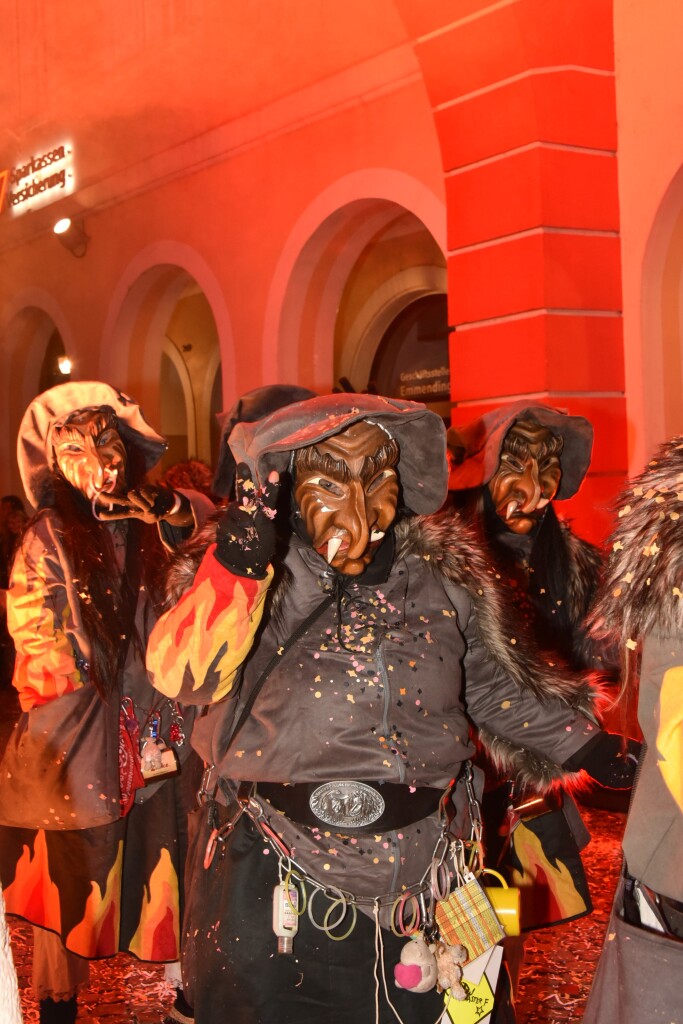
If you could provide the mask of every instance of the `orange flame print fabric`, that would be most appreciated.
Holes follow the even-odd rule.
[[[235,576],[219,565],[213,555],[215,548],[213,544],[203,559],[192,586],[172,609],[161,617],[152,631],[147,651],[147,665],[154,687],[170,698],[191,704],[211,704],[230,693],[238,669],[250,650],[263,614],[265,597],[272,578],[272,571],[263,581]]]

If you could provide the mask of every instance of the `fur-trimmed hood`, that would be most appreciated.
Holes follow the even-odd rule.
[[[474,604],[483,641],[491,656],[523,690],[532,692],[541,703],[557,698],[595,722],[596,689],[586,678],[578,677],[561,664],[544,662],[504,598],[496,573],[483,556],[475,533],[465,525],[458,514],[450,510],[430,516],[413,516],[402,519],[395,526],[395,559],[416,555],[427,562],[442,579],[445,587],[465,588]],[[579,779],[563,771],[557,765],[522,746],[480,729],[480,739],[496,767],[502,772],[516,776],[521,786],[546,791],[558,782],[573,784]],[[202,557],[215,538],[216,522],[215,518],[174,560],[168,579],[169,604],[174,603],[192,583]],[[286,597],[288,582],[286,577],[272,589],[270,599],[275,607]]]
[[[645,470],[624,490],[617,503],[618,520],[609,545],[611,551],[605,580],[591,617],[592,628],[597,635],[612,634],[633,648],[652,630],[670,636],[683,630],[683,435],[673,438],[659,448]]]

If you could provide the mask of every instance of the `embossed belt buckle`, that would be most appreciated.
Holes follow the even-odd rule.
[[[379,820],[385,810],[385,801],[377,790],[363,782],[352,780],[340,780],[321,784],[309,796],[309,806],[314,815],[324,823],[341,829],[348,828],[357,828],[372,824]]]

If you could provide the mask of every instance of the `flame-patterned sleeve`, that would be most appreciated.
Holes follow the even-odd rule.
[[[206,553],[191,586],[174,607],[160,617],[151,633],[147,649],[147,666],[153,685],[166,696],[185,704],[206,705],[218,701],[230,692],[238,670],[250,650],[262,617],[265,599],[272,577],[272,569],[263,580],[233,575],[214,558],[215,544]]]
[[[42,518],[25,536],[15,556],[7,602],[8,628],[15,644],[16,654],[13,682],[18,692],[22,710],[28,710],[79,688],[87,683],[77,664],[76,639],[78,629],[74,622],[60,549],[49,522]]]

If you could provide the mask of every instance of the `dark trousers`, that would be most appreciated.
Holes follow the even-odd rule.
[[[375,921],[360,911],[353,933],[344,941],[334,941],[313,926],[306,912],[300,918],[292,954],[279,954],[272,926],[272,892],[278,881],[277,859],[245,816],[241,819],[227,846],[223,859],[217,854],[208,870],[202,864],[210,830],[205,809],[192,814],[190,854],[187,861],[183,972],[186,994],[194,1008],[196,1024],[293,1024],[375,1024],[396,1024],[396,1016],[386,1000],[380,962],[377,966],[379,995],[374,980],[376,932]],[[420,995],[396,988],[392,971],[407,940],[382,928],[383,960],[389,997],[404,1024],[435,1024],[443,1011],[443,997],[434,990]],[[313,908],[315,920],[321,923],[329,903],[323,894],[317,895]],[[501,1016],[500,1023],[515,1019]]]

